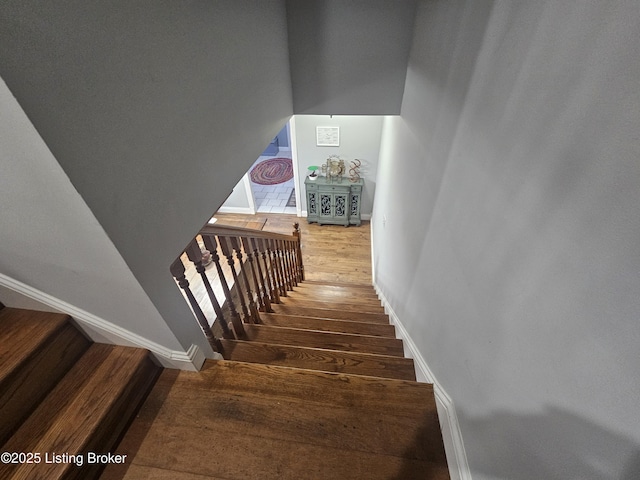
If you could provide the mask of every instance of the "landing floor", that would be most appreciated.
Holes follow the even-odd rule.
[[[308,224],[305,218],[300,218],[294,215],[280,214],[262,214],[250,215],[228,214],[216,214],[215,216],[219,224],[245,227],[285,234],[291,234],[293,230],[293,222],[299,222],[302,235],[302,250],[307,280],[340,283],[372,284],[370,225],[368,221],[363,221],[362,225],[346,227],[333,225]]]

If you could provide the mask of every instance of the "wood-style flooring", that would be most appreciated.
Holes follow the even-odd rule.
[[[370,480],[449,479],[441,444],[435,403],[423,401],[433,395],[430,385],[360,376],[348,376],[237,362],[209,361],[201,373],[165,370],[129,433],[117,451],[133,459],[131,464],[108,467],[101,478],[105,480],[163,479],[184,480],[203,479],[234,480]]]
[[[217,223],[223,225],[238,226],[248,228],[255,228],[282,234],[291,234],[293,230],[293,223],[298,222],[301,230],[303,262],[305,267],[305,276],[307,281],[320,281],[326,283],[339,283],[371,285],[371,254],[370,225],[368,221],[363,221],[362,225],[349,227],[328,225],[308,224],[305,218],[299,218],[293,215],[275,214],[242,215],[230,214],[216,214]]]
[[[175,479],[180,480],[375,480],[449,479],[432,385],[416,383],[413,361],[403,356],[403,347],[371,286],[370,237],[368,221],[359,227],[319,226],[290,215],[264,214],[252,216],[217,214],[218,223],[291,235],[293,223],[299,220],[306,280],[273,305],[274,313],[260,312],[260,325],[246,325],[247,340],[222,340],[225,360],[208,360],[200,373],[165,369],[115,453],[127,455],[127,464],[106,467],[101,480]]]
[[[291,235],[294,229],[294,223],[299,223],[301,232],[301,246],[305,268],[306,282],[319,281],[329,283],[338,283],[371,285],[370,223],[365,221],[359,226],[340,226],[308,224],[306,219],[287,214],[264,214],[248,215],[219,213],[214,216],[217,220],[216,224],[260,230]],[[199,275],[185,253],[181,257],[186,268],[185,276],[195,297],[207,318],[212,322],[216,316]],[[224,293],[221,284],[217,279],[216,267],[212,263],[205,267],[214,291],[219,301],[223,301]],[[227,261],[218,248],[221,265],[229,286],[233,286],[233,279]],[[234,268],[239,269],[239,262],[234,258]]]

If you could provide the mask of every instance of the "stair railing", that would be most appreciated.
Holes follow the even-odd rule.
[[[299,223],[295,223],[292,236],[250,229],[220,225],[206,225],[173,263],[170,268],[171,273],[182,290],[202,330],[214,351],[222,354],[224,349],[222,339],[246,339],[245,323],[261,324],[260,312],[273,312],[272,305],[281,303],[280,297],[285,296],[304,279]],[[200,278],[206,297],[199,283],[192,286],[187,276],[192,280]]]

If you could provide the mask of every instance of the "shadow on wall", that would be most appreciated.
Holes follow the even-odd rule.
[[[595,480],[599,479],[636,480],[640,477],[640,446],[631,439],[610,431],[584,417],[556,407],[550,407],[538,415],[521,415],[503,411],[485,418],[466,417],[462,412],[458,412],[463,431],[473,433],[473,445],[466,445],[469,463],[474,479],[535,480]]]

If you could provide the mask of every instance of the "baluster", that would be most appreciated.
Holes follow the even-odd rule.
[[[218,247],[217,242],[214,236],[204,235],[202,237],[206,248],[210,251],[214,263],[228,304],[231,315],[231,321],[237,338],[246,338],[246,333],[240,315],[237,310],[234,302],[225,276],[220,262],[220,258],[217,251]]]
[[[291,275],[294,286],[298,286],[298,280],[297,269],[295,265],[295,258],[293,254],[294,253],[293,246],[294,246],[293,241],[286,240],[286,244],[287,248],[287,253],[291,270]]]
[[[271,304],[270,293],[265,282],[265,274],[269,275],[266,271],[263,275],[262,267],[260,261],[260,253],[258,249],[258,239],[253,238],[247,239],[249,244],[245,248],[253,251],[253,254],[255,258],[258,276],[260,284],[255,286],[259,292],[262,291],[263,302],[266,313],[274,313]]]
[[[304,281],[304,267],[302,258],[301,241],[301,232],[297,221],[294,225],[294,230],[293,234],[296,238],[295,246],[298,272],[299,281]]]
[[[232,273],[232,275],[240,301],[242,310],[244,315],[244,321],[247,323],[251,323],[252,317],[248,310],[241,284],[235,269],[235,263],[233,257],[233,248],[229,241],[228,237],[219,236],[218,238],[223,255],[225,256]]]
[[[180,258],[179,258],[170,266],[170,272],[177,281],[179,285],[184,291],[191,306],[195,314],[199,324],[209,343],[214,351],[219,353],[223,353],[223,346],[219,339],[215,338],[206,318],[189,287],[189,283],[185,276],[185,268]]]
[[[281,247],[283,255],[285,268],[287,274],[288,284],[290,289],[293,289],[294,286],[296,286],[294,281],[288,253],[288,242],[285,240],[280,240]]]
[[[290,271],[288,267],[286,253],[286,249],[283,240],[279,240],[277,241],[279,249],[283,270],[285,277],[285,285],[288,290],[293,290],[293,284],[291,278]]]
[[[264,239],[260,238],[261,239],[256,239],[261,251],[263,262],[265,266],[265,270],[267,282],[271,295],[272,301],[279,305],[280,299],[277,283],[275,269],[272,262],[271,257],[268,253],[268,248],[265,246],[266,242]]]
[[[186,253],[190,261],[194,263],[196,270],[200,275],[206,290],[222,329],[224,338],[234,338],[233,332],[230,330],[221,308],[206,274],[205,268],[202,262],[202,252],[196,240],[194,239],[187,248]]]
[[[267,244],[270,251],[275,269],[276,275],[278,279],[278,288],[282,296],[286,297],[288,296],[284,278],[283,272],[278,254],[277,248],[276,241],[272,239],[267,239]]]
[[[254,263],[254,256],[257,257],[254,253],[251,243],[251,239],[248,237],[241,237],[242,246],[244,250],[250,265],[254,288],[257,296],[259,307],[259,311],[268,311],[267,306],[268,298],[265,299],[258,278],[259,259],[256,257]]]
[[[275,251],[277,255],[278,264],[282,278],[283,284],[283,290],[286,292],[292,290],[288,282],[288,278],[286,269],[284,263],[283,252],[279,240],[274,240]]]
[[[236,253],[237,258],[240,264],[240,274],[243,280],[247,295],[249,304],[249,308],[251,313],[251,319],[253,323],[260,323],[260,319],[257,307],[254,300],[254,295],[251,289],[251,286],[246,272],[246,268],[243,268],[243,258],[241,246],[239,241],[237,237],[229,237],[232,246]]]

